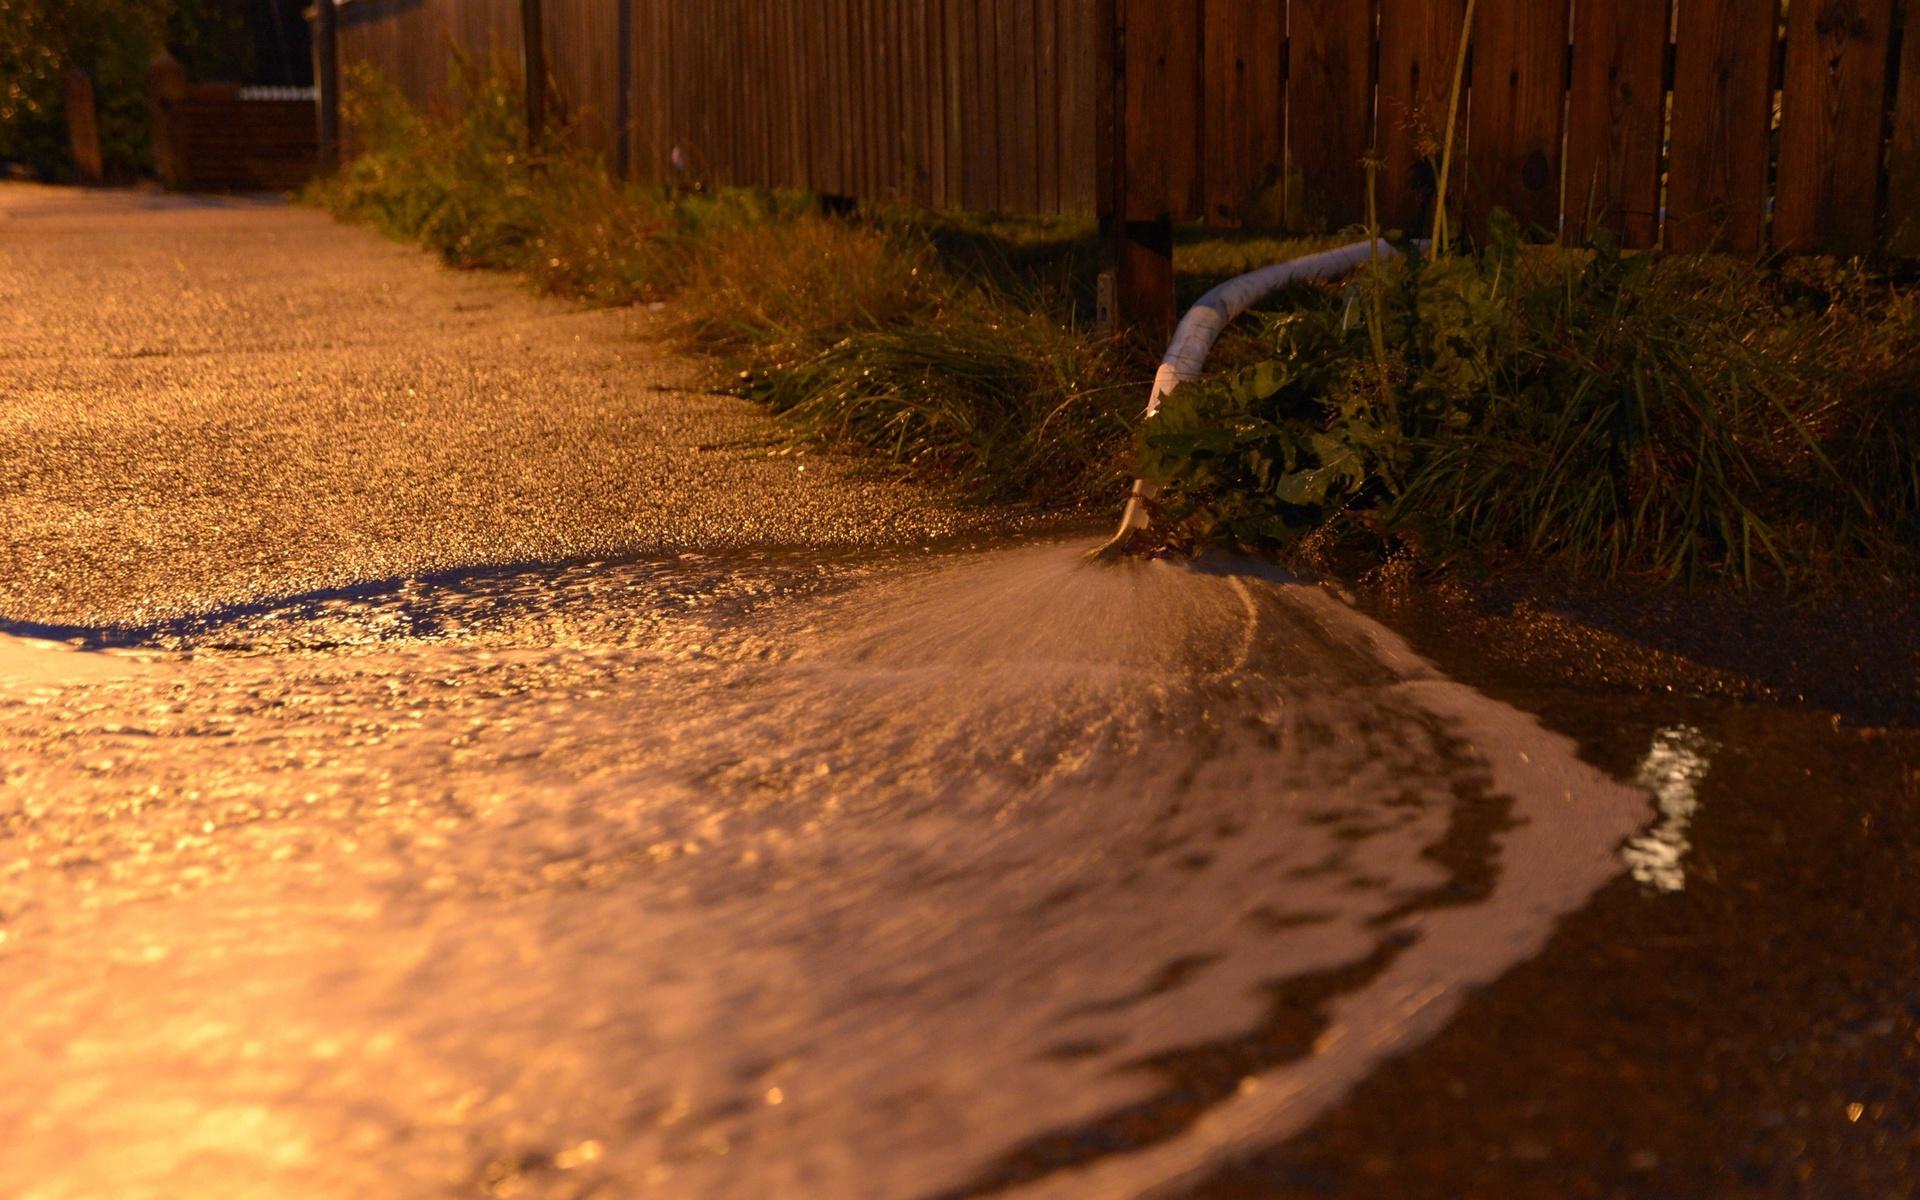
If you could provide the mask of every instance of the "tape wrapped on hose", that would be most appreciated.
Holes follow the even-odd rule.
[[[1198,378],[1215,343],[1228,324],[1260,300],[1290,285],[1341,276],[1369,261],[1397,256],[1398,251],[1384,239],[1371,239],[1294,259],[1235,277],[1211,289],[1183,316],[1157,370],[1145,412],[1147,420],[1155,416],[1168,396],[1183,383]],[[1133,485],[1116,535],[1092,554],[1103,558],[1126,549],[1132,533],[1149,527],[1148,507],[1159,488],[1138,478]]]
[[[1180,383],[1193,380],[1201,374],[1213,346],[1227,325],[1268,295],[1291,285],[1344,275],[1367,261],[1395,256],[1398,252],[1384,238],[1359,242],[1280,263],[1232,278],[1207,292],[1182,318],[1158,369],[1145,414],[1150,418],[1156,414],[1166,396]]]

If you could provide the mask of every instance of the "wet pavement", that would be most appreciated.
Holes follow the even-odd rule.
[[[51,1197],[1851,1196],[1913,1195],[1920,1027],[1914,852],[1920,845],[1920,744],[1911,730],[1708,696],[1659,696],[1542,672],[1499,645],[1410,619],[1400,635],[1327,591],[1251,562],[1084,564],[1081,537],[985,534],[999,514],[958,509],[829,457],[780,455],[780,433],[745,405],[683,390],[692,374],[645,340],[644,317],[545,303],[296,209],[0,187],[0,296],[12,336],[0,354],[0,622],[0,1196]]]

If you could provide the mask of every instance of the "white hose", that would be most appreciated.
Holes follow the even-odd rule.
[[[1198,378],[1216,341],[1227,325],[1264,297],[1294,284],[1335,277],[1352,271],[1366,261],[1395,257],[1399,252],[1384,239],[1372,239],[1290,260],[1232,278],[1207,292],[1182,318],[1157,370],[1145,413],[1147,420],[1155,416],[1165,398],[1181,384]],[[1158,489],[1144,480],[1135,481],[1116,536],[1094,554],[1103,555],[1123,549],[1132,532],[1149,527],[1147,505]]]

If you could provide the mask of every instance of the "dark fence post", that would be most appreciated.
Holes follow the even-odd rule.
[[[614,111],[616,115],[615,173],[623,181],[631,174],[632,117],[631,94],[633,79],[632,43],[633,35],[633,17],[632,0],[617,0],[616,95]]]
[[[1157,342],[1170,338],[1176,315],[1172,227],[1174,215],[1192,206],[1183,199],[1197,190],[1198,91],[1200,82],[1197,41],[1199,0],[1101,0],[1103,77],[1112,81],[1111,109],[1100,122],[1101,164],[1111,164],[1102,206],[1115,277],[1115,330],[1135,329]]]
[[[103,164],[93,85],[90,77],[83,69],[68,70],[65,81],[65,108],[70,147],[77,179],[84,184],[97,185],[103,181]]]
[[[314,34],[318,168],[323,175],[338,169],[340,159],[340,115],[336,0],[316,0]]]
[[[523,43],[523,66],[528,143],[530,150],[539,150],[546,123],[547,83],[547,63],[544,51],[544,24],[541,0],[521,0]]]
[[[149,63],[148,74],[153,132],[153,150],[155,171],[162,183],[169,187],[183,186],[186,178],[183,144],[177,129],[179,104],[186,97],[187,81],[183,66],[163,50]]]
[[[1920,4],[1909,4],[1906,11],[1900,63],[1896,71],[1896,108],[1889,160],[1887,252],[1897,256],[1920,259]]]

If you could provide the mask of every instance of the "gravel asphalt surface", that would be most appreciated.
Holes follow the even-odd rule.
[[[844,459],[786,453],[782,430],[745,402],[699,391],[695,370],[646,336],[646,311],[594,310],[529,295],[510,277],[448,270],[417,251],[280,202],[61,189],[0,184],[0,528],[0,616],[17,623],[141,625],[283,595],[476,565],[773,545],[900,544],[985,525],[995,515],[939,505],[920,489],[865,476]]]

